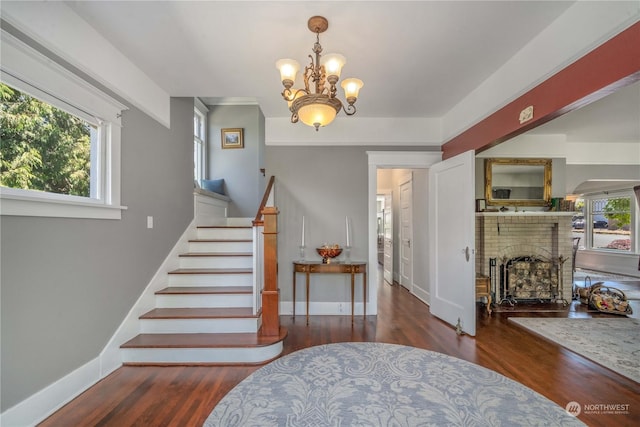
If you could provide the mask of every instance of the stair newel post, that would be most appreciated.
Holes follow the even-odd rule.
[[[264,226],[263,230],[264,242],[264,287],[262,291],[262,334],[267,336],[280,334],[279,311],[279,291],[277,279],[277,219],[278,211],[276,207],[265,207],[262,211],[264,218]]]

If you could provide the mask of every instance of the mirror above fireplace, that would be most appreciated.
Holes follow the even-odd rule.
[[[550,204],[551,196],[551,169],[552,163],[551,159],[509,158],[490,158],[485,160],[485,196],[487,205],[498,206],[546,206]]]

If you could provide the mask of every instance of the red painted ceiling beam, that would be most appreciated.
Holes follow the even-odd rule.
[[[518,98],[446,143],[442,146],[443,160],[469,150],[480,152],[545,123],[559,116],[588,104],[640,79],[640,21],[636,23]],[[520,112],[529,106],[534,106],[534,118],[522,124],[519,121]]]

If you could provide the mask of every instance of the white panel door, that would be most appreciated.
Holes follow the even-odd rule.
[[[392,194],[390,193],[385,195],[383,215],[384,243],[384,255],[383,268],[384,280],[393,285],[393,235]]]
[[[431,166],[429,173],[429,218],[430,260],[430,292],[431,300],[430,309],[433,314],[452,325],[456,325],[459,321],[463,331],[470,335],[475,335],[476,326],[475,285],[475,204],[474,196],[475,156],[472,150]]]
[[[410,179],[400,184],[400,258],[400,284],[412,292],[413,275],[412,254],[412,241],[413,237],[412,228],[412,181]]]

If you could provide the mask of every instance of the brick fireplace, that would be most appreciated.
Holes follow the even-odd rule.
[[[571,220],[573,214],[569,212],[484,212],[476,214],[476,273],[492,277],[492,289],[497,304],[505,299],[511,301],[520,299],[525,300],[570,300],[572,292],[572,243]],[[495,260],[495,268],[490,267],[491,259]],[[505,290],[509,286],[514,286],[509,290]]]

